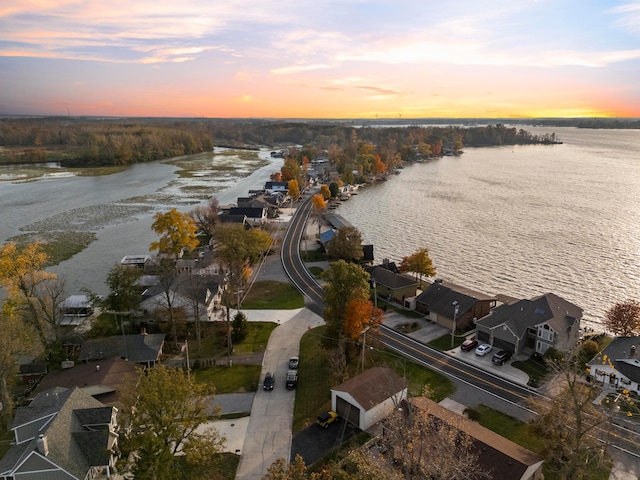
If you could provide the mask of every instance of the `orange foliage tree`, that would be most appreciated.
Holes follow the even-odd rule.
[[[370,300],[356,297],[349,300],[346,306],[344,314],[344,320],[343,333],[352,339],[358,338],[363,332],[366,327],[375,327],[381,323],[384,311],[374,306]]]

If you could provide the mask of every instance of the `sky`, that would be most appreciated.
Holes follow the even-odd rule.
[[[640,117],[640,1],[622,0],[207,0],[0,0],[0,115],[64,115],[241,118],[493,118],[558,117]]]

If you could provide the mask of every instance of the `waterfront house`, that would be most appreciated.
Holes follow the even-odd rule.
[[[421,283],[409,275],[396,273],[382,266],[372,266],[364,269],[370,274],[370,281],[373,288],[375,299],[380,298],[404,305],[405,299],[415,297],[420,284]]]
[[[531,350],[543,355],[550,347],[562,352],[570,351],[578,343],[582,309],[570,302],[552,293],[548,293],[529,299],[524,299],[511,304],[500,305],[492,310],[489,315],[477,320],[476,325],[478,342],[487,343],[499,349],[507,350],[517,355],[527,350]]]
[[[640,336],[634,336],[632,337],[617,337],[606,347],[595,356],[588,364],[591,380],[612,388],[624,389],[634,393],[640,396]]]
[[[61,314],[60,325],[75,326],[79,325],[94,313],[94,310],[88,295],[71,295],[58,305]]]
[[[373,367],[335,387],[331,391],[331,399],[332,409],[347,421],[362,430],[366,430],[386,417],[403,399],[407,398],[407,387],[406,380],[400,377],[394,370],[384,367]]]
[[[0,479],[5,480],[19,479],[24,480],[58,479],[71,480],[101,479],[114,478],[117,455],[118,430],[117,423],[117,409],[104,405],[79,389],[54,388],[43,392],[36,396],[29,406],[17,407],[11,429],[14,434],[14,444],[0,461]]]
[[[415,298],[416,311],[426,315],[428,319],[449,329],[455,324],[456,329],[465,329],[474,325],[474,321],[487,315],[496,304],[496,298],[443,280],[438,279],[427,287],[422,293]]]
[[[267,215],[268,211],[266,207],[264,206],[246,208],[234,207],[229,208],[228,213],[220,216],[228,215],[235,216],[245,216],[247,220],[248,220],[255,224],[263,224],[267,222]]]
[[[265,184],[265,190],[269,191],[270,192],[288,192],[288,182],[286,181],[267,181]]]
[[[151,367],[160,361],[164,346],[165,334],[153,334],[142,333],[138,334],[120,335],[103,338],[87,340],[81,346],[81,350],[78,359],[81,362],[85,362],[100,361],[117,357],[128,361],[135,364],[139,364],[145,367]]]

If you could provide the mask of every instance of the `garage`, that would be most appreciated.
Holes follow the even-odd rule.
[[[336,411],[340,417],[355,425],[359,425],[360,415],[360,408],[350,403],[342,397],[336,397]]]
[[[386,417],[407,395],[406,380],[402,378],[392,369],[383,367],[374,367],[336,387],[331,390],[332,409],[348,422],[362,430],[366,430]]]

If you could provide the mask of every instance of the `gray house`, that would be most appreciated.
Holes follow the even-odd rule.
[[[117,431],[116,408],[105,406],[79,389],[54,388],[40,393],[29,406],[17,408],[12,427],[15,443],[0,462],[0,479],[5,480],[79,480],[90,479],[95,480],[111,478],[115,472],[115,468],[118,435]]]
[[[479,342],[491,344],[496,348],[507,350],[516,354],[522,353],[527,348],[543,355],[551,347],[563,352],[571,350],[578,343],[582,309],[568,301],[552,293],[548,293],[529,300],[521,300],[512,304],[502,305],[493,309],[490,314],[476,321],[477,337]]]
[[[604,349],[588,363],[591,378],[595,381],[612,388],[621,388],[640,395],[640,336],[632,337],[617,337]]]

